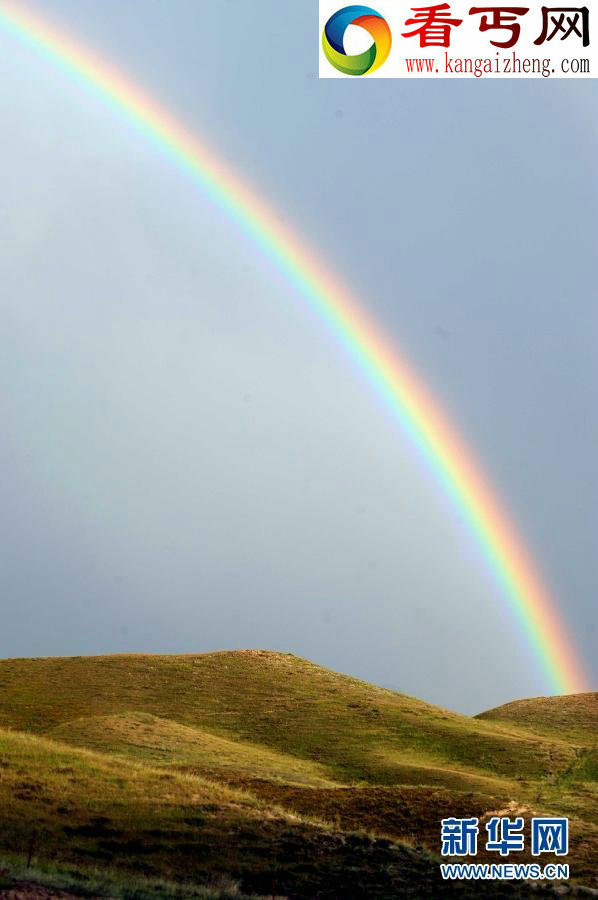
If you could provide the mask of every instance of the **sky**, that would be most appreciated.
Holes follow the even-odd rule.
[[[1,200],[0,207],[0,414],[0,539],[2,544],[0,657],[139,652],[197,652],[256,647],[288,652],[453,709],[471,714],[515,698],[547,693],[547,685],[483,558],[429,473],[337,342],[231,221],[124,119],[0,31]],[[526,541],[590,670],[596,639],[596,353],[597,99],[594,81],[484,81],[318,80],[318,37],[316,2],[284,6],[274,2],[198,4],[195,0],[37,0],[29,6],[109,59],[212,146],[337,272],[414,366],[472,448]]]

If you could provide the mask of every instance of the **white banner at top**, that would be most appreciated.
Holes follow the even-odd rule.
[[[589,78],[598,74],[597,39],[594,19],[598,17],[598,10],[589,6],[543,5],[539,2],[528,5],[496,5],[455,0],[424,5],[424,0],[376,0],[375,7],[355,4],[343,6],[336,0],[319,0],[319,73],[321,78]]]

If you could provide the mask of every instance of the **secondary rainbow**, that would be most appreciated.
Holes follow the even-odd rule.
[[[284,223],[278,214],[199,140],[122,74],[83,45],[20,4],[1,3],[0,26],[121,113],[178,166],[186,171],[216,205],[226,212],[285,276],[342,344],[415,445],[448,496],[480,548],[511,611],[527,639],[533,657],[551,692],[570,693],[588,689],[583,665],[547,587],[501,503],[471,453],[407,361],[370,318],[364,307]]]

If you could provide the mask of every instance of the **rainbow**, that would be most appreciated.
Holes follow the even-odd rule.
[[[255,245],[286,278],[345,349],[411,441],[449,498],[479,547],[509,609],[527,641],[532,658],[551,693],[571,693],[588,689],[584,668],[550,594],[526,548],[476,461],[440,408],[401,353],[380,330],[350,292],[292,232],[279,215],[197,137],[104,60],[20,4],[8,3],[0,5],[0,28],[35,51],[127,119],[168,158],[191,177],[195,184],[250,237]]]

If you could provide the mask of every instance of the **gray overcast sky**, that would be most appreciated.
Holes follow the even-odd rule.
[[[0,32],[1,193],[0,218],[2,431],[0,529],[2,543],[0,657],[142,651],[190,652],[253,646],[287,651],[459,710],[471,712],[547,689],[487,570],[448,504],[339,347],[229,221],[122,119],[27,50]],[[238,168],[344,277],[405,351],[475,449],[538,560],[587,661],[595,644],[596,354],[597,92],[594,81],[435,82],[317,80],[317,2],[294,4],[166,0],[40,0],[30,5],[113,60]]]

